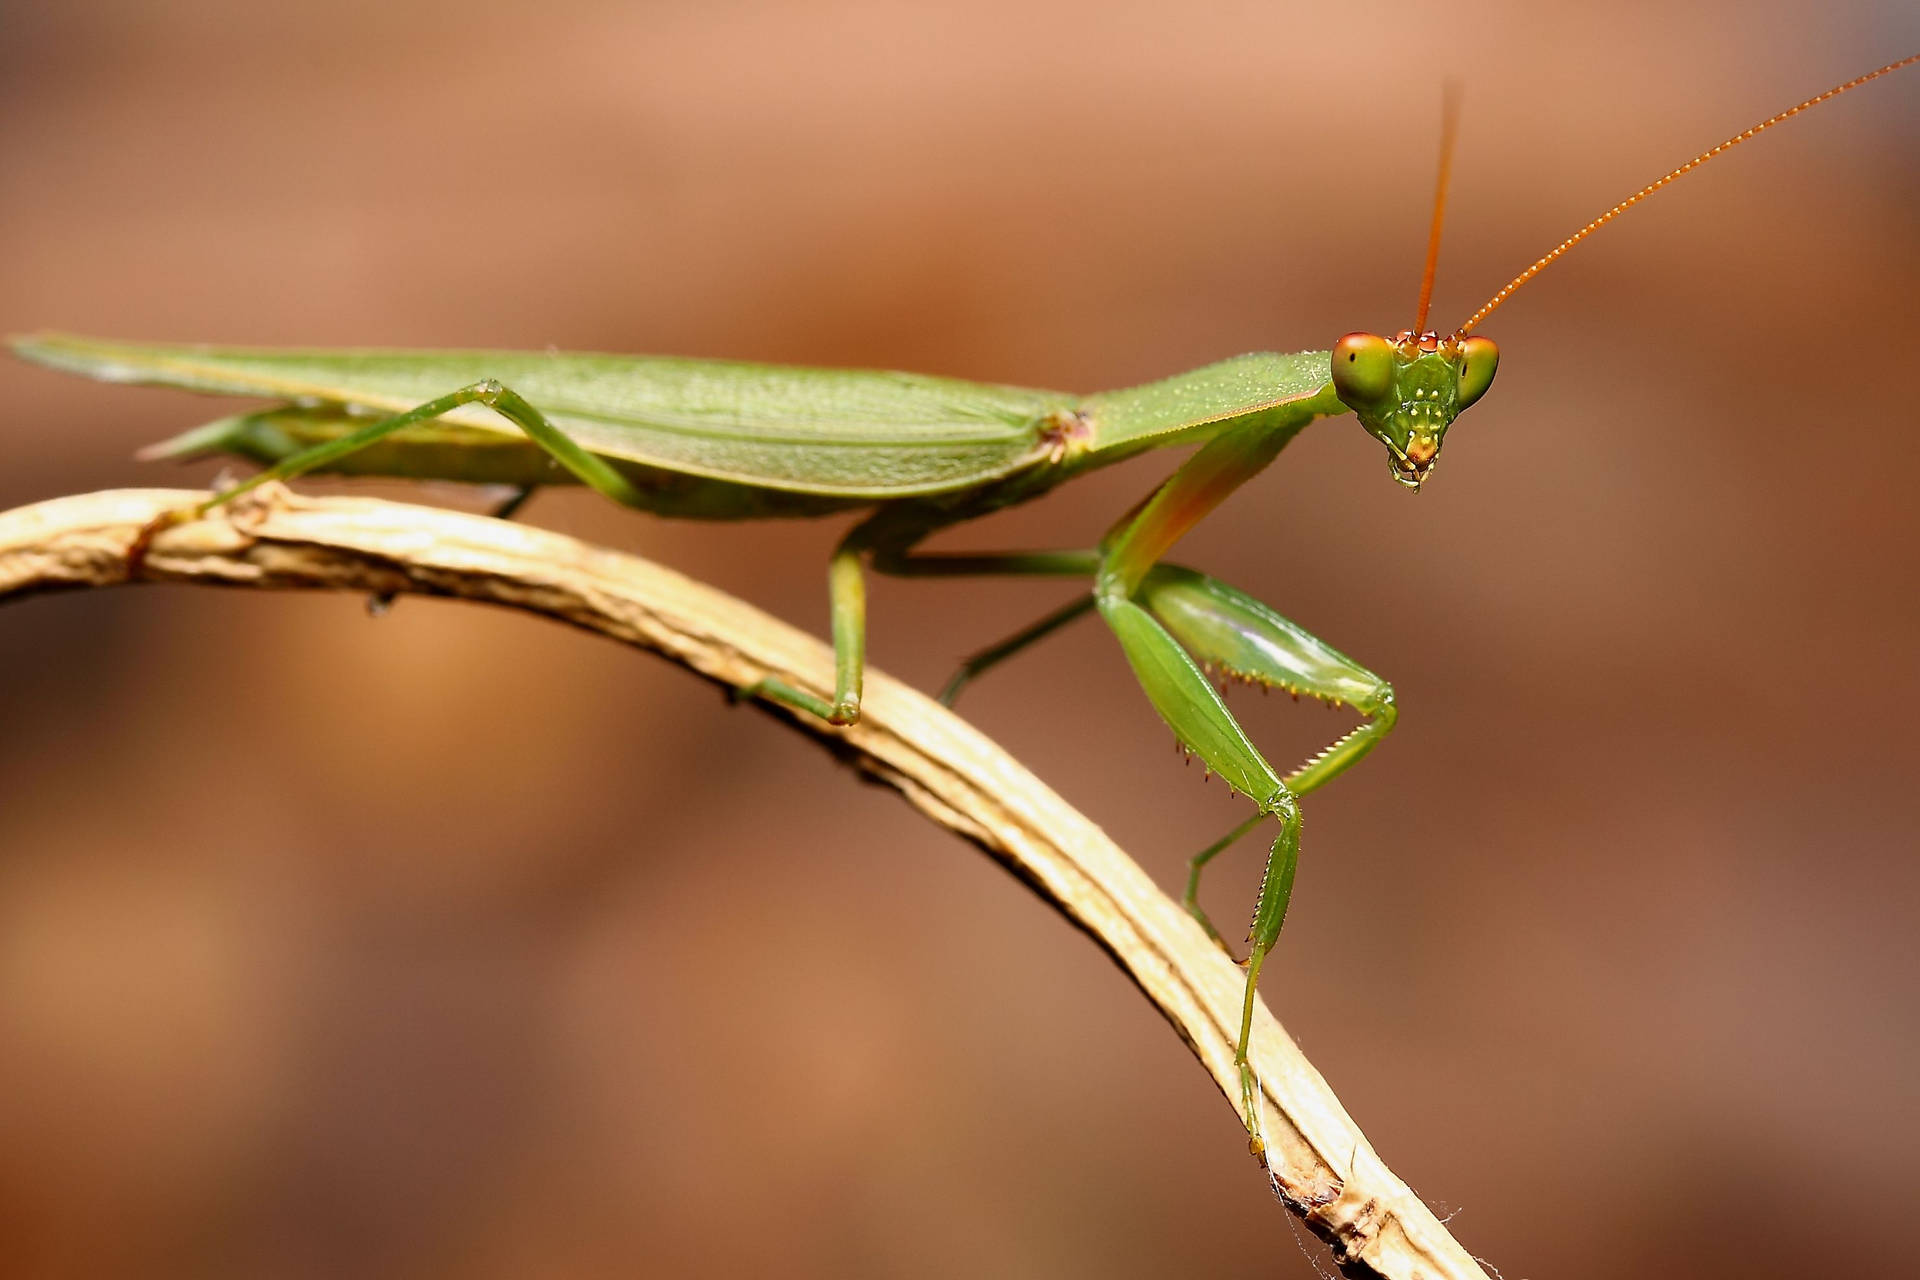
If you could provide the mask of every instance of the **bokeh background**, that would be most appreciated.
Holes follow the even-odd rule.
[[[374,622],[359,599],[143,588],[27,601],[0,614],[0,1269],[10,1276],[1312,1276],[1221,1098],[1118,970],[998,868],[767,720],[669,665],[531,619],[412,598]],[[1913,1210],[1920,1125],[1920,798],[1920,508],[1913,495],[1920,240],[1920,72],[1907,72],[1768,136],[1635,213],[1517,297],[1488,327],[1506,356],[1496,391],[1455,430],[1434,484],[1410,498],[1350,419],[1315,427],[1181,549],[1394,679],[1405,718],[1367,765],[1311,801],[1298,894],[1265,993],[1387,1159],[1508,1277],[1913,1275],[1895,1223]],[[1444,76],[1468,91],[1436,320],[1451,324],[1552,241],[1664,168],[1777,108],[1920,46],[1920,15],[1906,2],[1567,6],[999,3],[8,3],[0,6],[0,328],[226,342],[610,349],[886,367],[1094,391],[1251,349],[1325,348],[1343,330],[1411,322]],[[1115,835],[1165,885],[1238,810],[1176,759],[1109,637],[1086,623],[980,684],[961,708]],[[133,449],[226,409],[179,393],[96,386],[0,360],[0,506],[109,486],[207,482],[217,470],[136,464]],[[842,522],[704,527],[553,492],[524,517],[655,558],[823,631],[825,558]],[[874,661],[931,689],[959,657],[1062,599],[1060,584],[874,583]],[[1169,465],[1150,457],[944,539],[949,548],[1086,544]],[[1317,746],[1345,720],[1256,699],[1247,718],[1280,761]],[[1221,864],[1209,900],[1230,921],[1252,904],[1258,849]]]

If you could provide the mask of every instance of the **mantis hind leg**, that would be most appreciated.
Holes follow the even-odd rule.
[[[136,572],[155,535],[167,528],[200,517],[269,481],[289,480],[361,450],[398,431],[441,416],[461,406],[474,403],[487,405],[520,428],[530,439],[591,488],[625,505],[644,506],[642,493],[608,462],[585,449],[546,419],[535,406],[497,380],[487,379],[286,458],[205,502],[163,514],[143,528],[128,553],[129,575]]]

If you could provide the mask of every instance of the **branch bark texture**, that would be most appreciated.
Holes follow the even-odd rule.
[[[305,498],[269,485],[230,508],[158,535],[141,570],[141,580],[266,588],[418,593],[481,600],[545,615],[663,655],[724,686],[741,689],[770,676],[830,696],[832,655],[820,641],[712,588],[646,561],[532,527],[449,511],[359,498]],[[861,723],[844,729],[782,711],[793,724],[1001,862],[1108,951],[1181,1036],[1231,1106],[1240,1106],[1234,1050],[1244,973],[1101,830],[975,729],[922,694],[869,669]],[[1269,1173],[1283,1201],[1328,1243],[1347,1274],[1400,1280],[1485,1279],[1485,1273],[1416,1195],[1381,1161],[1324,1080],[1263,1005],[1257,1007],[1252,1056],[1262,1084]],[[150,519],[208,497],[192,490],[121,490],[58,499],[0,514],[0,600],[49,591],[116,585],[128,581],[127,549]]]

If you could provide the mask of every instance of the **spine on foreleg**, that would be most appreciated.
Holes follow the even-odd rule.
[[[1281,829],[1272,846],[1250,927],[1248,939],[1255,951],[1262,953],[1271,948],[1283,925],[1295,878],[1302,821],[1298,803],[1290,793],[1282,792],[1265,806],[1281,823]]]

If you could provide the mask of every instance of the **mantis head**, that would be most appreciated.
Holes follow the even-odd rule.
[[[1390,339],[1368,332],[1348,333],[1333,347],[1331,377],[1338,399],[1354,411],[1367,431],[1387,446],[1392,477],[1416,492],[1432,471],[1446,432],[1456,416],[1484,395],[1497,370],[1498,350],[1493,341],[1470,333],[1512,294],[1580,242],[1642,200],[1717,156],[1794,116],[1882,76],[1920,62],[1918,53],[1849,80],[1772,116],[1675,168],[1615,205],[1563,240],[1496,293],[1446,338],[1426,329],[1443,226],[1446,194],[1459,115],[1459,90],[1449,83],[1443,101],[1440,157],[1426,260],[1414,325]]]
[[[1370,332],[1350,332],[1336,343],[1331,354],[1331,382],[1340,401],[1354,411],[1367,431],[1386,446],[1392,478],[1408,489],[1418,491],[1435,466],[1446,433],[1456,416],[1486,393],[1497,369],[1498,349],[1490,339],[1466,335],[1473,322],[1446,337],[1426,329],[1442,233],[1447,190],[1459,113],[1459,87],[1449,82],[1443,101],[1440,159],[1425,266],[1415,324],[1390,339]]]
[[[1416,334],[1409,329],[1390,339],[1366,332],[1347,333],[1333,348],[1331,374],[1337,396],[1357,414],[1364,428],[1387,447],[1392,478],[1416,492],[1433,470],[1447,430],[1456,416],[1480,398],[1491,384],[1498,365],[1498,347],[1486,337],[1440,336],[1431,332]]]

